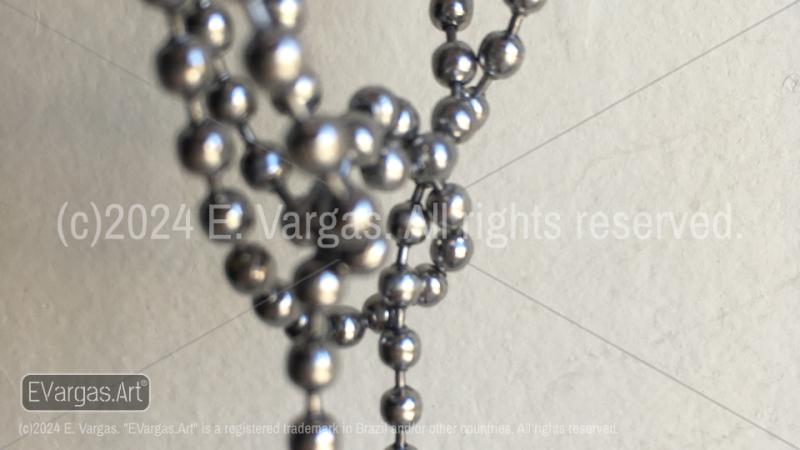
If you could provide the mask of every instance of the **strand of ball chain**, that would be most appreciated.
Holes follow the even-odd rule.
[[[208,95],[208,109],[216,119],[236,126],[248,149],[242,161],[242,174],[252,187],[275,191],[289,209],[298,207],[282,183],[288,168],[278,145],[259,143],[247,121],[255,111],[255,100],[244,84],[230,78],[221,55],[231,45],[232,33],[229,15],[208,0],[198,0],[191,5],[186,0],[147,0],[165,8],[170,20],[172,36],[158,57],[159,75],[166,88],[185,96],[192,124],[179,137],[179,156],[188,171],[207,176],[211,193],[201,208],[201,221],[211,237],[231,237],[239,241],[252,223],[251,209],[245,196],[235,191],[220,189],[218,175],[229,165],[233,152],[233,145],[227,132],[217,121],[205,119],[201,95],[208,86],[212,63],[216,66],[217,87]],[[330,269],[333,264],[311,259],[299,267],[295,275],[294,291],[303,303],[307,323],[303,335],[306,340],[293,345],[288,358],[289,377],[307,391],[306,413],[295,423],[290,436],[290,448],[300,448],[334,442],[334,422],[323,412],[318,390],[331,382],[334,374],[333,357],[325,343],[326,333],[321,316],[321,304],[335,302],[338,292],[339,276]],[[300,48],[292,31],[300,25],[301,8],[286,8],[278,2],[265,2],[263,10],[249,8],[254,26],[261,29],[251,44],[248,53],[249,67],[255,78],[270,86],[275,109],[298,120],[312,113],[319,103],[320,90],[316,79],[308,70],[289,75],[285,69],[294,64],[299,66]],[[270,284],[275,269],[271,256],[256,243],[236,246],[225,260],[226,275],[237,290],[249,293],[260,291]],[[291,289],[280,287],[254,296],[254,307],[262,318],[275,325],[286,325],[295,317],[298,308]],[[317,129],[325,125],[325,120],[316,122]],[[297,122],[294,131],[308,124]],[[281,29],[281,33],[273,33],[266,28]],[[306,143],[315,139],[307,135]],[[282,57],[290,61],[274,61]],[[336,286],[330,287],[331,278]]]
[[[512,17],[506,30],[491,33],[482,41],[478,58],[466,43],[457,40],[457,33],[470,23],[473,11],[472,0],[432,0],[430,6],[431,19],[435,26],[446,33],[446,42],[435,51],[432,60],[434,76],[441,84],[450,88],[451,95],[438,102],[432,113],[432,133],[417,137],[411,145],[412,160],[420,161],[419,155],[431,155],[425,166],[417,167],[414,177],[416,185],[410,201],[396,206],[389,215],[389,229],[398,246],[398,255],[394,266],[384,270],[379,281],[379,293],[368,300],[364,309],[366,315],[373,320],[373,328],[383,329],[379,342],[380,358],[395,371],[395,386],[381,397],[381,412],[384,420],[395,429],[395,442],[386,450],[415,450],[406,441],[406,430],[420,419],[422,408],[421,395],[406,383],[406,371],[418,361],[421,349],[420,336],[405,325],[406,309],[413,304],[432,306],[440,302],[447,293],[446,271],[460,270],[467,264],[472,252],[472,240],[461,228],[471,209],[471,201],[465,189],[459,185],[445,183],[456,161],[456,143],[464,142],[484,124],[488,115],[488,104],[485,99],[485,92],[492,80],[509,77],[519,68],[524,56],[524,47],[517,35],[525,15],[540,9],[545,0],[505,0],[512,10]],[[407,266],[409,247],[425,240],[431,218],[442,229],[430,248],[434,264],[424,264],[411,271]],[[483,75],[477,85],[468,89],[464,88],[476,75],[478,64],[483,70]],[[426,200],[427,211],[421,204],[428,187],[434,188]],[[382,305],[390,304],[389,314],[382,313]]]
[[[290,4],[288,8],[281,8],[280,3],[247,1],[245,11],[255,31],[246,51],[246,61],[251,76],[269,92],[273,105],[278,111],[296,119],[290,134],[302,145],[304,127],[310,125],[312,135],[328,124],[328,118],[309,119],[319,106],[322,94],[318,78],[303,66],[301,47],[296,35],[302,25],[303,17],[302,4]],[[290,349],[287,366],[289,375],[293,382],[306,391],[306,412],[294,422],[289,434],[289,448],[307,448],[314,441],[318,445],[327,442],[332,446],[335,441],[335,422],[323,409],[320,390],[332,383],[335,372],[334,356],[327,344],[327,331],[324,327],[323,306],[336,302],[341,281],[333,266],[338,260],[327,261],[311,258],[296,269],[293,288],[302,305],[303,328],[293,332],[297,342]],[[287,325],[283,318],[294,319],[292,308],[297,302],[288,294],[282,299],[273,295],[254,299],[256,312],[270,324]],[[271,171],[262,169],[267,166],[255,162],[248,171],[248,158],[242,163],[245,176],[252,186],[251,180]],[[266,183],[276,186],[276,191],[284,200],[289,210],[297,210],[300,205],[285,192],[282,184]],[[334,167],[319,167],[317,173],[323,176]],[[334,285],[326,289],[322,287],[326,279]],[[273,154],[280,155],[284,151],[276,146]],[[290,303],[288,308],[281,309],[280,302]]]
[[[379,285],[389,303],[368,301],[364,311],[374,329],[389,324],[381,340],[381,357],[396,368],[396,387],[382,398],[382,414],[397,430],[396,448],[405,448],[404,425],[418,421],[421,404],[411,388],[406,388],[404,371],[418,359],[418,337],[404,326],[405,309],[410,303],[433,304],[441,300],[447,287],[443,270],[464,267],[471,251],[470,239],[453,224],[469,211],[467,194],[443,183],[455,162],[455,146],[438,132],[415,138],[419,119],[412,106],[381,88],[365,88],[355,94],[350,103],[350,110],[364,112],[387,130],[387,145],[380,150],[377,162],[372,162],[379,145],[375,128],[359,115],[345,115],[354,164],[360,165],[364,181],[372,187],[389,190],[400,186],[409,166],[398,146],[409,146],[417,186],[411,202],[397,206],[390,215],[390,225],[399,245],[397,263],[383,272]],[[179,11],[185,0],[146,0],[164,6],[171,14],[175,37],[159,56],[159,70],[166,87],[186,95],[195,133],[183,132],[180,147],[183,164],[190,170],[207,176],[213,193],[202,207],[207,218],[212,206],[224,204],[221,220],[211,220],[208,229],[222,223],[229,236],[250,227],[247,199],[234,191],[218,191],[216,175],[230,160],[231,149],[226,143],[224,130],[213,128],[213,121],[202,121],[202,104],[195,95],[202,90],[206,60],[200,47],[191,44],[183,34]],[[299,46],[292,33],[300,26],[302,3],[298,0],[245,0],[257,33],[248,50],[247,59],[251,74],[270,90],[275,108],[298,119],[314,111],[321,94],[315,76],[301,69]],[[307,413],[295,424],[303,426],[290,436],[290,449],[335,447],[333,421],[322,412],[317,390],[333,378],[332,354],[324,344],[320,308],[336,301],[340,275],[312,259],[298,269],[295,278],[300,300],[311,300],[294,334],[312,338],[293,346],[289,359],[289,376],[308,391]],[[277,148],[257,143],[246,119],[255,109],[245,85],[230,81],[222,62],[217,58],[219,87],[209,96],[209,109],[215,117],[238,123],[240,134],[249,147],[241,169],[250,186],[275,190],[288,206],[298,209],[298,203],[289,196],[281,183],[287,168]],[[485,120],[488,104],[481,98],[489,79],[506,77],[517,68],[523,55],[513,47],[487,46],[492,34],[481,45],[481,64],[486,72],[467,103],[451,101],[463,93],[462,86],[470,80],[450,80],[453,95],[436,105],[433,126],[461,142],[478,128],[475,119],[465,123],[462,117]],[[335,171],[344,182],[349,170],[336,171],[339,159],[326,165],[323,156],[342,153],[340,148],[319,146],[326,127],[342,133],[329,119],[296,123],[288,139],[291,158],[304,168],[320,175]],[[270,256],[256,245],[237,246],[226,261],[226,271],[234,286],[245,291],[272,272]],[[420,204],[426,187],[436,187],[428,197],[428,210],[444,210],[443,231],[431,247],[436,265],[424,265],[411,272],[406,266],[409,245],[424,240],[428,225]],[[212,7],[210,0],[196,0],[199,11],[186,22],[213,50],[215,44],[226,48],[227,16]],[[433,1],[431,7],[432,19],[448,33],[448,44],[456,43],[454,30],[469,22],[471,1]],[[254,302],[261,317],[274,324],[286,324],[297,307],[289,288],[257,296]],[[329,314],[333,340],[343,346],[355,345],[363,333],[357,312],[351,309]],[[339,254],[353,272],[367,272],[380,266],[387,248],[384,239],[373,239],[365,249]],[[504,38],[521,44],[515,35],[524,13],[540,8],[542,1],[507,1],[516,11]],[[433,62],[448,61],[438,79],[456,76],[464,66],[457,55],[459,46],[452,51],[437,52]],[[335,280],[335,292],[320,291],[324,280]],[[423,293],[418,297],[418,277],[422,275]],[[281,33],[267,32],[267,28],[281,28]],[[407,287],[412,286],[409,301]]]

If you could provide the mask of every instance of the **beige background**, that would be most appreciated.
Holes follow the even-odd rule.
[[[787,0],[554,1],[522,28],[528,56],[518,76],[491,87],[492,117],[480,134],[465,147],[454,179],[468,184],[522,155],[517,161],[469,188],[482,213],[543,210],[563,216],[564,234],[555,240],[518,236],[500,249],[479,238],[473,266],[451,277],[451,294],[439,308],[411,312],[409,322],[424,338],[423,359],[408,375],[425,399],[424,425],[510,425],[511,434],[423,433],[410,438],[420,449],[786,449],[800,446],[800,327],[798,148],[800,141],[800,7]],[[176,232],[169,240],[69,241],[65,248],[58,235],[58,214],[67,201],[67,214],[110,205],[169,205],[174,217],[180,205],[195,206],[203,191],[201,182],[180,173],[172,143],[185,118],[180,101],[163,93],[154,82],[153,54],[166,33],[162,15],[134,0],[1,0],[0,185],[2,207],[0,265],[0,447],[19,448],[284,448],[283,435],[142,436],[127,433],[122,424],[265,424],[286,421],[301,411],[301,395],[284,376],[285,337],[246,312],[249,302],[226,286],[220,267],[225,250],[195,234],[188,241]],[[340,112],[355,87],[380,82],[414,101],[425,115],[444,92],[431,78],[428,55],[443,38],[428,22],[426,1],[310,0],[310,25],[303,34],[310,60],[324,79],[326,112]],[[153,402],[146,414],[67,414],[55,423],[72,423],[74,433],[18,438],[20,424],[52,420],[55,414],[23,412],[19,400],[19,380],[28,372],[143,370],[153,381]],[[568,226],[579,213],[717,213],[730,206],[734,239],[578,239]],[[360,347],[342,353],[339,382],[325,394],[325,406],[344,424],[379,424],[377,400],[393,379],[377,359],[374,333]],[[475,46],[483,34],[505,25],[507,12],[500,0],[477,0],[475,21],[463,37]],[[612,425],[614,433],[598,435],[545,435],[518,430],[518,425]],[[345,436],[344,449],[383,449],[391,437],[382,433]],[[263,102],[256,124],[261,136],[279,136],[286,124]],[[269,245],[287,276],[297,251],[278,241]],[[80,434],[79,423],[117,425],[119,434],[101,437]],[[346,302],[359,306],[375,282],[361,279],[351,286]],[[267,194],[254,195],[268,213],[276,204]],[[228,60],[241,73],[238,50]]]

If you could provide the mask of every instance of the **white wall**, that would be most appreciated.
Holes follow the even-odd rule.
[[[519,236],[502,248],[479,239],[473,266],[452,276],[450,297],[436,309],[411,311],[409,322],[424,339],[423,359],[407,376],[424,397],[423,425],[506,425],[509,434],[422,433],[409,439],[421,449],[785,449],[800,446],[798,370],[798,257],[800,106],[800,6],[791,7],[727,42],[732,37],[789,4],[789,0],[735,1],[555,0],[522,28],[528,56],[518,76],[490,87],[491,122],[465,147],[454,179],[467,184],[534,148],[538,149],[470,188],[477,209],[485,215],[506,211],[557,213],[563,219],[558,240]],[[283,422],[300,413],[302,396],[284,376],[285,337],[247,313],[215,328],[248,308],[248,301],[228,288],[220,268],[225,251],[195,233],[192,239],[99,241],[95,247],[72,239],[65,248],[57,232],[59,210],[68,201],[67,215],[113,204],[169,205],[174,215],[181,204],[195,207],[205,187],[179,170],[172,142],[185,119],[180,101],[163,93],[154,81],[153,54],[166,32],[161,14],[135,0],[0,0],[0,81],[0,203],[2,207],[0,265],[0,447],[18,437],[21,424],[50,420],[55,414],[24,412],[19,404],[20,378],[30,372],[136,371],[143,368],[153,381],[153,402],[146,414],[67,414],[55,423],[72,423],[74,434],[25,437],[9,448],[284,448],[283,435],[142,436],[128,433],[122,424],[259,424]],[[443,38],[428,22],[426,1],[337,0],[311,3],[310,23],[302,37],[326,90],[323,110],[338,113],[356,87],[379,82],[414,101],[425,115],[444,92],[430,75],[430,53]],[[581,213],[726,213],[730,205],[733,238],[596,239],[576,236],[574,223]],[[393,378],[377,359],[374,333],[358,348],[342,352],[340,379],[324,396],[326,408],[343,424],[381,424],[376,403]],[[475,47],[484,33],[505,26],[507,11],[500,0],[478,0],[476,18],[464,37]],[[613,425],[615,433],[591,436],[530,434],[518,425]],[[382,448],[391,441],[387,434],[346,435],[343,449]],[[279,136],[285,125],[263,101],[257,127],[262,136]],[[290,245],[269,243],[287,277],[297,253]],[[119,434],[102,437],[80,435],[78,424],[116,425]],[[362,279],[352,286],[345,302],[359,306],[375,284]],[[254,195],[269,210],[277,204],[266,194]],[[238,50],[228,60],[241,73]]]

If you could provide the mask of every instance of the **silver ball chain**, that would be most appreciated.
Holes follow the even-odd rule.
[[[413,450],[406,440],[407,430],[421,418],[422,398],[406,381],[406,371],[420,359],[421,337],[406,325],[406,311],[411,305],[434,306],[444,299],[448,289],[447,273],[465,267],[473,252],[472,240],[462,227],[472,205],[465,188],[447,181],[457,161],[457,145],[467,141],[485,123],[490,109],[485,94],[491,82],[514,75],[524,59],[525,49],[517,34],[525,16],[542,8],[547,0],[504,0],[513,13],[506,29],[486,35],[476,55],[468,44],[458,40],[458,33],[472,22],[473,0],[430,0],[430,19],[447,38],[433,53],[432,68],[436,80],[451,91],[433,107],[430,133],[420,133],[420,116],[410,102],[377,85],[362,88],[352,96],[346,113],[336,117],[316,114],[323,93],[317,76],[305,65],[298,34],[305,21],[304,0],[240,0],[254,31],[244,56],[250,76],[268,93],[275,110],[294,119],[284,143],[258,140],[249,122],[256,111],[256,99],[248,82],[231,76],[223,59],[233,40],[231,16],[212,0],[144,0],[163,9],[169,19],[170,35],[157,57],[158,74],[165,89],[184,97],[190,122],[178,137],[178,156],[185,169],[208,180],[209,194],[200,207],[200,220],[212,240],[234,244],[224,263],[225,275],[236,290],[251,295],[255,312],[267,323],[284,328],[293,342],[286,362],[290,379],[306,393],[306,407],[289,432],[290,450],[326,450],[338,448],[335,420],[323,410],[320,392],[333,381],[336,371],[336,347],[350,347],[360,342],[367,327],[380,333],[378,349],[381,360],[394,370],[395,385],[380,397],[381,416],[395,430],[395,442],[386,450]],[[286,224],[290,217],[313,232],[293,240],[299,245],[316,244],[316,254],[298,265],[291,283],[277,281],[275,259],[260,245],[245,239],[254,221],[252,208],[245,194],[223,187],[219,176],[231,165],[237,146],[229,131],[233,127],[246,147],[240,163],[241,174],[251,188],[276,193],[286,208],[281,220]],[[361,310],[338,304],[347,274],[370,273],[382,267],[390,248],[382,234],[370,235],[378,210],[372,198],[352,181],[353,168],[358,170],[367,189],[396,190],[410,177],[416,185],[409,200],[394,206],[388,216],[387,230],[397,244],[397,259],[379,273],[378,292],[367,300]],[[296,198],[286,186],[286,178],[295,166],[317,179],[308,193]],[[440,229],[429,245],[432,263],[408,266],[410,247],[426,240],[433,222]],[[335,246],[320,245],[320,215],[334,214]],[[482,77],[470,87],[480,68]]]

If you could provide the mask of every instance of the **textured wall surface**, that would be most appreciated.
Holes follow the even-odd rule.
[[[409,439],[421,449],[737,449],[780,450],[800,446],[800,266],[800,194],[797,187],[800,164],[800,6],[788,0],[673,0],[554,0],[522,28],[528,58],[519,74],[490,88],[491,120],[465,147],[453,179],[469,186],[480,218],[495,217],[496,233],[479,233],[473,265],[452,276],[449,299],[434,309],[411,311],[408,323],[423,336],[423,358],[407,375],[426,401],[421,429]],[[171,231],[167,240],[82,240],[59,237],[59,212],[67,201],[65,216],[111,205],[168,205],[173,220],[182,204],[194,209],[205,187],[179,170],[172,143],[185,118],[180,100],[166,95],[155,82],[152,56],[167,32],[162,15],[134,0],[0,0],[0,155],[0,204],[4,213],[0,226],[0,447],[17,449],[202,448],[283,448],[285,437],[275,433],[141,434],[125,425],[235,425],[284,423],[302,410],[302,396],[284,376],[285,337],[247,312],[249,301],[228,288],[221,270],[224,247]],[[429,54],[443,38],[427,20],[427,1],[310,0],[310,22],[302,36],[326,90],[323,111],[339,112],[357,86],[381,82],[416,103],[425,116],[444,91],[431,79]],[[120,372],[141,370],[152,378],[153,403],[145,413],[30,413],[20,407],[20,379],[28,372]],[[360,347],[342,352],[338,383],[323,396],[327,410],[355,429],[344,438],[345,449],[380,449],[391,441],[385,430],[356,433],[358,424],[379,425],[378,397],[394,380],[376,356],[376,336],[370,333]],[[589,217],[611,217],[670,215],[676,218],[717,217],[728,229],[717,235],[646,234],[646,223],[634,235],[587,235]],[[484,33],[504,26],[508,13],[501,0],[476,0],[476,19],[463,37],[475,47]],[[510,230],[516,214],[532,215],[551,215],[550,234]],[[256,126],[262,136],[280,136],[287,123],[272,112],[263,98]],[[19,437],[23,425],[54,420],[73,432]],[[290,244],[268,242],[287,277],[298,253]],[[374,279],[352,283],[345,302],[359,306],[374,287]],[[100,438],[80,425],[110,425],[117,430]],[[253,195],[270,212],[278,204],[266,194]],[[238,49],[228,62],[241,73]],[[381,198],[388,205],[408,192]],[[231,171],[228,182],[241,184]]]

